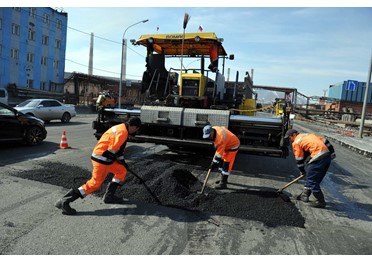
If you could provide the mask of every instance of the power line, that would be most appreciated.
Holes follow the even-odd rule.
[[[101,37],[94,35],[95,38],[97,38],[110,42],[118,44],[122,44],[119,42],[115,41],[102,37]],[[78,29],[73,28],[69,26],[67,26],[67,28],[78,32],[84,34],[89,35],[90,37],[91,33],[89,33],[82,31]]]
[[[94,34],[93,33],[93,37],[96,38],[110,42],[117,44],[122,45],[122,43],[112,40],[108,39],[103,37],[97,36]],[[90,33],[88,33],[71,27],[67,26],[67,28],[89,36],[92,34]],[[145,56],[139,53],[131,48],[126,44],[128,41],[124,41],[127,46],[128,49],[135,53],[143,58],[145,58]],[[118,73],[116,73],[101,69],[95,68],[94,69],[99,71],[111,73],[117,75],[121,75]],[[82,66],[89,67],[87,66],[74,61],[67,59],[64,60],[77,64],[78,64]],[[141,76],[129,75],[128,73],[128,76],[137,77],[143,77]]]
[[[102,37],[98,36],[94,34],[93,37],[96,38],[110,42],[121,45],[123,44],[120,42],[119,42]],[[88,33],[69,26],[67,26],[67,28],[78,32],[84,34],[89,35],[90,37],[91,33]],[[128,49],[129,49],[140,56],[144,58],[145,58],[145,56],[139,53],[133,49],[131,48],[126,44]],[[128,42],[127,40],[126,43]]]
[[[94,34],[94,38],[100,39],[106,41],[121,45],[122,45],[122,43],[106,38],[98,36]],[[83,31],[66,25],[66,28],[69,29],[73,30],[86,35],[90,36],[92,34]],[[143,58],[145,58],[145,56],[139,53],[133,49],[131,48],[125,43],[129,42],[127,41],[124,43],[126,44],[128,49],[135,53]],[[36,14],[33,14],[36,19],[40,20],[40,24],[44,18],[43,16],[38,14],[39,13],[34,13]],[[119,73],[117,73],[111,72],[106,70],[95,68],[94,69],[96,70],[110,73],[117,74]],[[20,8],[20,11],[23,12],[29,13],[31,11],[28,9],[24,8]],[[86,65],[84,65],[74,61],[73,60],[65,59],[67,61],[84,66]],[[47,28],[49,31],[53,31],[50,28],[43,25],[43,28]],[[50,22],[56,24],[56,21],[55,21],[51,19]],[[56,10],[52,8],[54,10],[58,12],[60,11],[58,9]]]
[[[96,68],[94,68],[92,69],[100,71],[113,74],[118,75],[120,75],[120,73],[110,71]],[[79,63],[69,59],[64,59],[67,61],[81,66],[86,67],[88,68],[89,66]],[[128,73],[128,76],[137,77],[141,77],[143,76],[133,75],[129,75]]]

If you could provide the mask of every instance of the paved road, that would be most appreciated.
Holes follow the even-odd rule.
[[[75,216],[64,216],[54,207],[54,203],[67,190],[61,187],[11,176],[8,174],[37,168],[42,161],[56,161],[76,165],[91,171],[89,156],[96,142],[91,127],[92,115],[80,115],[69,124],[52,123],[48,125],[48,139],[38,149],[16,146],[10,151],[5,147],[0,148],[0,235],[0,254],[6,255],[89,254],[153,255],[158,254],[238,254],[242,255],[263,254],[333,254],[368,255],[372,254],[372,217],[371,176],[372,164],[364,157],[336,144],[337,159],[333,162],[323,186],[329,206],[325,209],[313,209],[303,203],[291,200],[305,219],[305,227],[278,226],[270,227],[261,221],[219,215],[203,216],[184,210],[135,201],[130,201],[125,205],[105,205],[100,198],[93,196],[74,202],[74,207],[80,212]],[[294,158],[281,159],[239,155],[230,182],[230,190],[245,188],[256,189],[265,188],[279,188],[297,176]],[[164,147],[151,144],[134,145],[130,143],[128,150],[132,147],[133,153],[128,160],[133,163],[153,154],[175,156]],[[58,148],[63,129],[67,131],[68,144],[73,148],[63,150]],[[291,196],[301,191],[302,181],[286,189],[287,194]],[[204,173],[195,162],[194,172],[204,178]],[[214,176],[210,180],[211,185],[218,178]]]

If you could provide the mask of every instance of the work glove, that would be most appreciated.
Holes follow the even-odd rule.
[[[212,171],[218,168],[219,164],[218,162],[212,161],[212,162],[209,167],[210,170]]]
[[[117,162],[124,166],[128,171],[128,165],[125,161],[124,159],[119,159],[121,160],[117,160]]]

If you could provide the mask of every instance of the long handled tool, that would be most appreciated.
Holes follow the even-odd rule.
[[[198,191],[198,194],[203,194],[204,190],[208,180],[210,174],[212,169],[209,169],[203,184],[202,189],[199,193]]]
[[[282,192],[282,191],[290,186],[299,180],[305,177],[305,174],[301,174],[301,175],[285,185],[280,189],[276,192],[284,201],[288,202],[290,201],[289,197]]]
[[[161,205],[162,204],[160,200],[158,198],[150,189],[146,184],[144,180],[132,170],[128,168],[126,169],[133,174],[136,178],[140,180],[140,181],[144,186],[146,189],[154,199],[157,203]]]
[[[128,171],[133,174],[136,178],[140,180],[140,181],[144,186],[149,193],[158,204],[162,205],[161,201],[158,198],[151,190],[147,185],[143,179],[137,174],[126,165],[124,165],[127,170]],[[123,164],[119,162],[119,161],[117,162],[121,164]]]
[[[302,173],[301,175],[290,182],[277,191],[277,192],[281,192],[285,189],[299,180],[305,177],[304,173],[303,175]]]

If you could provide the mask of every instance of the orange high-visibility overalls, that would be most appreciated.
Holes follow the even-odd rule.
[[[126,168],[115,160],[123,160],[124,158],[123,154],[128,136],[127,126],[123,123],[112,127],[104,133],[95,147],[91,156],[93,167],[92,178],[79,188],[80,193],[84,197],[99,189],[109,173],[113,173],[114,175],[112,181],[121,184],[123,183],[126,176],[127,172]]]
[[[212,128],[216,131],[214,143],[216,150],[213,161],[217,163],[222,159],[221,173],[224,175],[229,175],[231,171],[237,154],[240,146],[240,141],[236,135],[235,135],[225,127],[213,126]]]
[[[321,192],[320,184],[326,174],[331,162],[331,154],[328,148],[324,143],[322,138],[313,134],[306,134],[298,134],[295,139],[292,143],[292,147],[293,151],[298,167],[301,172],[306,172],[306,181],[304,185],[304,188],[311,190],[314,194],[320,192]],[[304,169],[306,164],[307,170]]]
[[[298,134],[295,140],[292,144],[293,151],[297,164],[297,165],[301,172],[304,172],[305,161],[310,153],[310,158],[309,163],[315,162],[325,156],[324,155],[330,153],[327,147],[324,143],[322,137],[317,136],[313,134]]]

